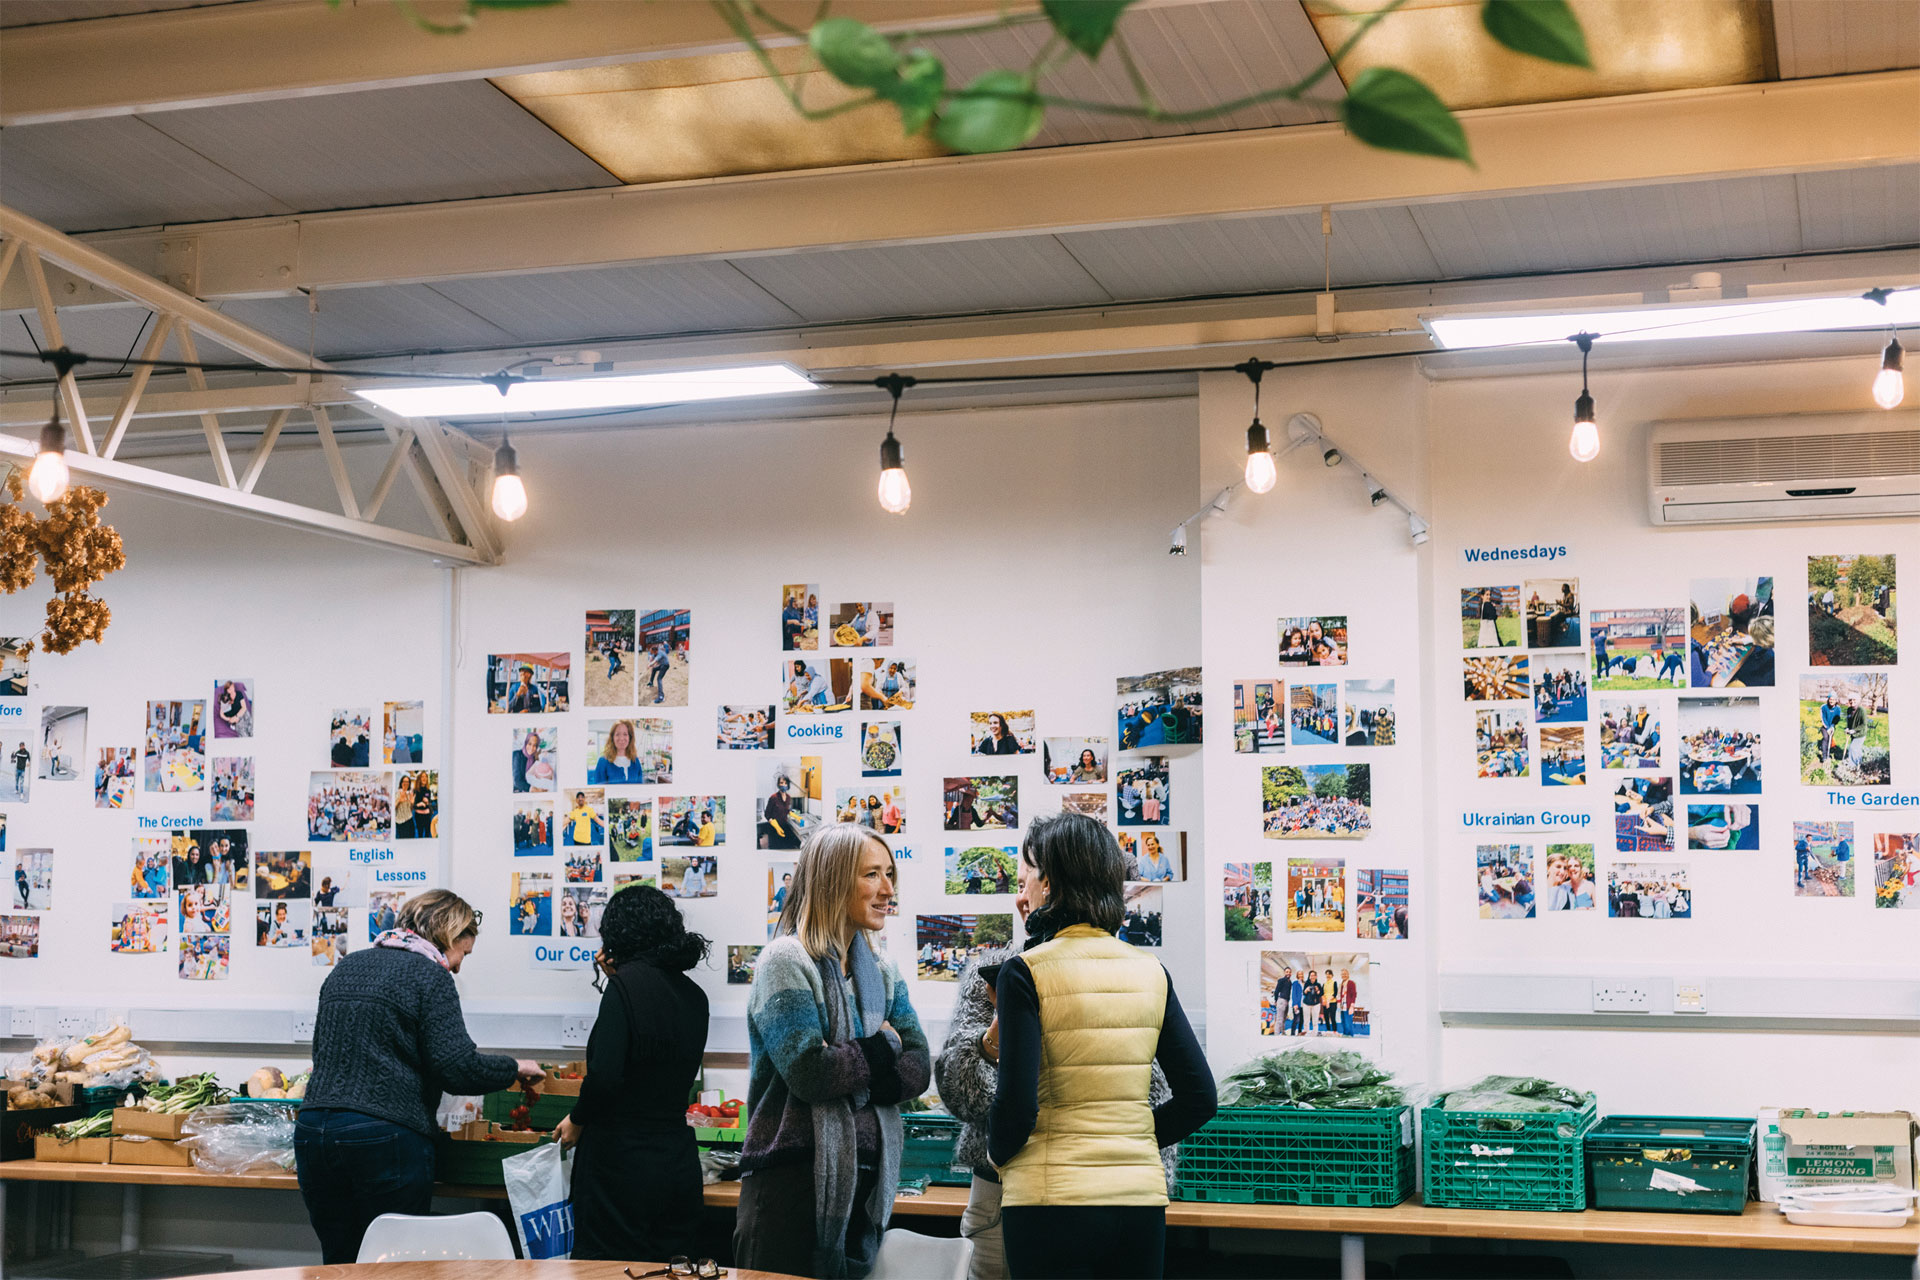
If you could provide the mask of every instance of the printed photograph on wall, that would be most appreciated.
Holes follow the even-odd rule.
[[[1343,717],[1345,745],[1352,747],[1373,747],[1393,745],[1396,741],[1396,717],[1394,709],[1395,680],[1351,680],[1345,682]]]
[[[38,777],[42,779],[68,781],[78,778],[85,758],[88,720],[88,708],[77,706],[46,706],[41,709],[41,721]]]
[[[17,959],[33,959],[39,956],[39,941],[40,917],[35,915],[0,915],[0,958]]]
[[[1920,833],[1877,833],[1872,837],[1875,856],[1874,905],[1876,909],[1920,909],[1920,852]]]
[[[512,741],[511,771],[513,793],[550,792],[557,790],[557,775],[555,763],[559,733],[558,726],[514,727],[508,731]]]
[[[214,680],[214,736],[218,739],[253,737],[253,695],[254,681],[248,678],[228,678]]]
[[[1674,795],[1672,779],[1667,778],[1630,777],[1622,779],[1616,786],[1614,794],[1615,847],[1617,852],[1671,852],[1674,847]]]
[[[821,756],[795,756],[759,760],[756,771],[756,843],[760,849],[798,850],[806,837],[824,820],[824,804]]]
[[[1157,885],[1142,883],[1129,883],[1124,886],[1124,911],[1121,926],[1116,935],[1120,941],[1139,947],[1159,947],[1163,945],[1164,889]]]
[[[10,900],[12,910],[46,911],[52,909],[53,850],[49,848],[22,848],[15,852]]]
[[[205,700],[147,702],[144,752],[144,790],[151,792],[187,792],[205,789]],[[27,761],[24,742],[13,757],[16,798],[23,801],[27,796],[23,779]]]
[[[1543,786],[1585,785],[1586,780],[1585,725],[1569,725],[1542,725],[1539,729],[1540,775]]]
[[[255,944],[260,947],[276,949],[308,949],[312,907],[310,902],[279,900],[258,902],[255,908]]]
[[[1020,824],[1018,801],[1018,778],[1011,776],[972,776],[943,778],[944,831],[956,831],[1017,828]]]
[[[853,704],[853,661],[848,659],[796,659],[782,660],[784,686],[782,708],[789,715],[829,714],[850,710]]]
[[[860,743],[861,775],[870,778],[900,776],[903,764],[903,730],[901,721],[889,720],[863,723]]]
[[[1283,716],[1284,685],[1281,681],[1248,679],[1234,682],[1233,698],[1234,752],[1239,753],[1283,753],[1286,745]]]
[[[829,620],[831,645],[838,648],[889,647],[893,644],[894,606],[891,602],[868,602],[837,603],[833,608]]]
[[[560,819],[561,843],[562,848],[595,848],[604,845],[606,837],[606,796],[603,788],[577,788],[561,794],[565,810]]]
[[[169,836],[135,836],[133,840],[129,894],[136,899],[167,899],[171,886],[174,838]],[[191,846],[182,837],[183,848]]]
[[[1173,883],[1185,881],[1187,874],[1187,832],[1119,831],[1117,838],[1125,866],[1124,878],[1128,881],[1152,883]]]
[[[418,764],[424,761],[425,718],[423,700],[389,701],[383,704],[382,762],[389,764]]]
[[[228,886],[236,891],[245,892],[250,886],[249,873],[249,832],[244,828],[223,828],[201,827],[188,832],[189,856],[197,854],[200,883],[215,883]],[[176,888],[186,880],[177,864],[174,873]]]
[[[510,900],[511,921],[510,932],[512,936],[552,936],[553,912],[553,875],[548,872],[514,872],[511,879]]]
[[[559,937],[568,938],[594,939],[600,936],[602,919],[608,898],[608,888],[598,885],[563,888],[558,904],[557,933]]]
[[[1593,688],[1597,690],[1655,690],[1687,687],[1687,639],[1684,613],[1676,608],[1649,607],[1638,609],[1589,611],[1589,622],[1593,651]]]
[[[617,865],[609,867],[610,887],[610,896],[635,885],[641,885],[658,888],[657,868],[651,862],[644,864]]]
[[[1159,826],[1173,822],[1168,756],[1147,756],[1127,763],[1115,773],[1118,820],[1120,826]]]
[[[1856,839],[1853,821],[1794,821],[1793,828],[1795,895],[1799,897],[1853,897],[1855,888]],[[1876,865],[1876,900],[1878,904],[1879,869]],[[1878,859],[1880,837],[1876,837],[1876,864]]]
[[[1679,773],[1681,794],[1751,795],[1760,792],[1762,776],[1760,700],[1756,697],[1682,697],[1678,699]]]
[[[1005,755],[1032,754],[1037,748],[1033,710],[977,711],[970,713],[970,752],[979,755]]]
[[[1277,620],[1278,660],[1282,667],[1317,666],[1347,666],[1348,640],[1348,619],[1343,616],[1283,617]]]
[[[1583,645],[1578,578],[1554,578],[1527,579],[1522,586],[1526,623],[1527,647],[1534,649],[1581,649]]]
[[[283,851],[261,851],[253,854],[253,895],[259,899],[306,899],[312,897],[311,854],[306,850]]]
[[[347,935],[348,915],[346,908],[321,906],[316,904],[314,908],[310,950],[313,966],[331,968],[349,952]]]
[[[1484,701],[1529,700],[1531,695],[1528,658],[1522,654],[1463,658],[1463,694],[1466,701]]]
[[[1083,814],[1104,823],[1109,820],[1109,800],[1105,792],[1071,792],[1061,794],[1061,811]]]
[[[766,868],[766,919],[767,937],[770,942],[775,937],[779,920],[792,892],[792,881],[795,862],[781,860],[769,862]]]
[[[1598,725],[1603,769],[1657,769],[1661,767],[1661,723],[1657,705],[1644,700],[1602,698],[1597,701]]]
[[[1319,684],[1292,684],[1288,686],[1290,744],[1295,747],[1340,745],[1340,732],[1338,714],[1338,685],[1333,683]]]
[[[33,637],[0,637],[0,698],[24,698],[28,696],[30,663],[34,644]]]
[[[512,818],[513,853],[517,857],[550,856],[554,850],[554,826],[555,802],[549,798],[514,801]],[[631,802],[645,805],[651,802]]]
[[[726,704],[718,707],[716,744],[719,749],[750,750],[772,749],[775,726],[775,706],[771,704],[760,705]]]
[[[1823,673],[1800,676],[1799,703],[1801,780],[1803,784],[1847,787],[1887,785],[1891,781],[1889,692],[1890,678],[1887,672]]]
[[[586,610],[584,625],[584,705],[591,707],[628,707],[636,705],[635,610],[629,609]]]
[[[347,771],[315,771],[310,774],[308,817],[309,840],[315,842],[360,842],[392,839],[392,793],[391,774]]]
[[[922,981],[957,982],[966,962],[986,951],[1010,947],[1013,941],[1012,914],[943,914],[915,916],[916,975]]]
[[[563,652],[525,652],[488,655],[487,663],[487,705],[490,714],[531,714],[564,712],[570,709],[568,691],[570,672],[570,654]]]
[[[1383,869],[1367,868],[1356,871],[1355,900],[1356,933],[1361,940],[1405,940],[1409,936],[1410,882],[1406,869]]]
[[[853,659],[854,671],[858,678],[860,711],[881,711],[895,709],[912,709],[916,698],[916,665],[912,660],[895,657],[863,657]]]
[[[398,927],[399,912],[408,894],[400,890],[370,891],[367,941],[372,942],[378,940],[381,935]]]
[[[687,706],[690,674],[690,608],[670,608],[639,612],[636,621],[636,670],[639,682],[638,700],[641,705]]]
[[[396,773],[394,811],[395,839],[427,839],[437,837],[440,807],[439,771],[424,769],[401,769]]]
[[[1119,750],[1123,752],[1160,746],[1197,744],[1203,741],[1203,704],[1200,667],[1190,667],[1120,678],[1116,682],[1116,718]]]
[[[169,948],[170,923],[166,905],[149,902],[122,901],[114,903],[109,908],[110,932],[110,952],[122,954],[150,954],[164,952]],[[0,957],[6,954],[4,946],[0,946]]]
[[[1043,770],[1049,783],[1064,785],[1102,784],[1108,781],[1108,740],[1104,737],[1050,737],[1043,740]]]
[[[1479,918],[1505,920],[1534,918],[1536,904],[1533,883],[1533,847],[1521,844],[1483,844],[1476,847]]]
[[[1558,843],[1546,845],[1543,869],[1544,901],[1541,909],[1548,912],[1583,911],[1595,909],[1598,892],[1595,886],[1595,851],[1591,844]]]
[[[198,884],[176,890],[176,931],[183,939],[200,934],[229,934],[231,930],[231,888],[227,882]]]
[[[653,856],[654,831],[652,801],[610,797],[608,801],[608,836],[610,856],[615,863],[649,861]]]
[[[764,946],[756,945],[729,945],[726,949],[726,981],[728,985],[752,985],[755,965]]]
[[[1346,920],[1346,867],[1344,858],[1289,858],[1286,863],[1285,929],[1290,932],[1344,932]]]
[[[329,734],[329,763],[336,768],[368,768],[372,761],[372,714],[368,708],[343,708],[332,711]]]
[[[819,584],[785,584],[781,592],[782,650],[786,652],[801,651],[816,651],[819,647]]]
[[[1533,698],[1536,721],[1543,724],[1584,723],[1588,716],[1588,681],[1586,664],[1581,654],[1563,656],[1538,656],[1533,665]]]
[[[1858,554],[1808,557],[1809,662],[1812,666],[1889,666],[1897,663],[1896,612],[1896,556]]]
[[[881,835],[897,835],[905,832],[905,788],[896,783],[890,784],[883,781],[871,781],[859,787],[836,789],[836,821],[856,823]]]
[[[132,802],[138,763],[138,751],[133,748],[99,748],[94,777],[95,808],[108,809],[128,808]]]
[[[255,762],[253,757],[226,756],[213,758],[210,817],[215,822],[252,822],[255,817]]]
[[[1705,805],[1687,804],[1687,850],[1695,851],[1753,852],[1759,845],[1759,808],[1747,802]]]
[[[677,898],[696,898],[717,896],[718,890],[717,858],[712,855],[696,855],[662,856],[660,860],[659,888],[664,893]]]
[[[1470,649],[1519,648],[1522,644],[1524,625],[1521,615],[1521,587],[1517,584],[1469,588],[1460,591],[1463,648]]]
[[[1261,1035],[1350,1039],[1371,1036],[1369,954],[1344,951],[1317,952],[1273,950],[1262,952],[1259,973],[1259,1014]]]
[[[1017,847],[981,846],[961,847],[947,846],[944,854],[945,894],[1001,894],[1015,892],[1018,886]]]
[[[662,785],[672,783],[674,758],[673,723],[667,718],[642,718],[589,721],[586,742],[587,782],[596,785]]]
[[[1223,869],[1223,935],[1225,941],[1270,941],[1273,937],[1272,913],[1274,889],[1272,862],[1228,862]]]
[[[726,843],[726,800],[725,796],[700,795],[696,796],[661,796],[658,800],[658,839],[662,845],[712,847]]]
[[[1689,919],[1691,915],[1691,896],[1687,867],[1683,864],[1661,863],[1621,863],[1610,868],[1608,876],[1608,914],[1610,918],[1667,919]]]
[[[1690,585],[1690,641],[1689,682],[1692,688],[1771,687],[1775,682],[1775,627],[1772,577],[1696,579]]]
[[[179,944],[179,977],[186,980],[199,981],[225,981],[229,975],[231,937],[227,935],[189,935],[182,933]]]
[[[1353,765],[1269,766],[1262,769],[1263,833],[1266,838],[1362,838],[1371,834],[1371,765]]]

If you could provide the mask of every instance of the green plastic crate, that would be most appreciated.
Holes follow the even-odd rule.
[[[1734,1214],[1744,1212],[1753,1154],[1756,1122],[1752,1119],[1720,1117],[1608,1116],[1587,1133],[1584,1145],[1592,1207],[1608,1209]],[[1702,1190],[1681,1189],[1676,1180],[1672,1175],[1698,1183]]]
[[[1420,1116],[1424,1164],[1424,1201],[1431,1206],[1516,1210],[1579,1211],[1587,1207],[1584,1138],[1596,1121],[1596,1102],[1592,1096],[1578,1110],[1548,1113],[1523,1113],[1448,1111],[1436,1106],[1422,1108]]]
[[[1411,1107],[1404,1106],[1366,1110],[1316,1110],[1275,1107],[1226,1107],[1180,1145],[1177,1198],[1185,1201],[1390,1208],[1411,1196],[1414,1184],[1414,1157]]]
[[[501,1166],[505,1159],[531,1151],[553,1139],[549,1137],[532,1144],[496,1142],[458,1141],[447,1140],[436,1143],[436,1178],[440,1183],[467,1186],[504,1186],[504,1176]]]
[[[903,1182],[924,1178],[933,1185],[966,1186],[972,1182],[972,1169],[956,1164],[956,1154],[962,1123],[950,1115],[931,1112],[902,1114],[904,1139],[899,1180]]]

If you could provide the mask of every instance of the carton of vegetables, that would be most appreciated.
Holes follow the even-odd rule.
[[[231,1094],[220,1085],[211,1072],[182,1079],[173,1085],[152,1086],[136,1105],[116,1108],[112,1113],[112,1134],[125,1137],[136,1136],[176,1141],[182,1134],[182,1127],[189,1113],[201,1107],[221,1104],[229,1100]]]

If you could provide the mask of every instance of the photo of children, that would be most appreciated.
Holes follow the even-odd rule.
[[[1539,730],[1542,785],[1584,785],[1586,781],[1585,725],[1542,725]]]
[[[1745,803],[1687,805],[1687,850],[1692,851],[1725,851],[1752,852],[1759,847],[1759,813],[1757,805]]]
[[[860,788],[837,788],[835,821],[856,823],[883,835],[896,835],[904,832],[904,788],[897,784],[871,783]]]
[[[170,892],[174,837],[166,836],[138,836],[133,838],[132,860],[129,893],[132,898],[165,900]],[[191,847],[182,835],[181,845]]]
[[[1540,657],[1535,661],[1533,675],[1533,699],[1537,723],[1583,723],[1587,720],[1588,682],[1585,662],[1580,655],[1566,657]]]
[[[1346,916],[1345,897],[1345,860],[1336,858],[1288,858],[1286,865],[1286,931],[1344,932]]]
[[[1890,554],[1808,557],[1809,662],[1814,666],[1887,666],[1897,664],[1896,611],[1896,557]]]
[[[1521,587],[1517,584],[1463,589],[1460,593],[1463,647],[1469,649],[1521,648],[1524,627],[1521,618]]]
[[[1272,920],[1273,877],[1271,862],[1228,862],[1223,868],[1224,941],[1271,941],[1273,936]]]
[[[34,641],[32,637],[0,637],[0,698],[25,698],[29,691],[29,670]]]
[[[1855,880],[1855,829],[1852,821],[1797,821],[1792,824],[1795,865],[1795,897],[1853,897]],[[1879,882],[1876,866],[1876,889]]]
[[[41,709],[41,729],[38,777],[42,779],[69,781],[77,778],[85,757],[88,719],[88,708],[75,706],[46,706]]]
[[[1355,903],[1356,934],[1361,940],[1405,940],[1408,936],[1408,921],[1410,901],[1409,877],[1407,870],[1361,869],[1356,872]]]
[[[253,858],[253,892],[257,899],[306,899],[312,896],[311,869],[311,855],[307,850],[292,851],[257,851]]]
[[[513,850],[516,857],[549,856],[554,852],[553,836],[555,805],[553,799],[514,801],[512,817]]]
[[[1294,747],[1340,745],[1340,732],[1338,714],[1338,684],[1293,684],[1288,686],[1290,745]]]
[[[671,846],[712,847],[726,843],[726,800],[724,796],[702,796],[658,797],[659,826],[658,837],[661,844]]]
[[[782,587],[782,650],[786,652],[801,651],[816,651],[819,647],[819,588],[817,584],[787,584]]]
[[[690,609],[679,608],[641,612],[636,621],[638,651],[636,655],[640,704],[686,707],[690,672]]]
[[[224,882],[195,885],[176,889],[176,932],[183,937],[199,934],[228,934],[231,930],[231,912],[230,885]]]
[[[728,985],[751,985],[755,966],[764,947],[756,945],[731,945],[726,948],[726,981]]]
[[[586,610],[584,626],[584,705],[591,707],[627,707],[637,705],[635,661],[635,611],[630,609]]]
[[[1158,826],[1172,823],[1170,777],[1167,756],[1146,756],[1116,771],[1118,824],[1122,826]]]
[[[213,758],[211,816],[212,821],[251,822],[255,816],[254,757],[229,756]]]
[[[53,850],[47,848],[19,849],[15,855],[10,906],[14,910],[46,911],[51,909],[51,886],[53,867]]]
[[[578,788],[563,794],[561,802],[566,808],[560,819],[561,845],[566,848],[603,846],[606,838],[606,806],[604,788]]]
[[[228,678],[214,681],[214,705],[215,709],[214,738],[250,738],[253,734],[253,680],[241,678]]]
[[[1020,825],[1018,809],[1018,778],[1010,776],[946,777],[943,781],[944,830],[957,831],[1016,828]]]
[[[327,907],[316,903],[313,914],[311,949],[312,964],[316,967],[331,968],[349,952],[347,937],[348,919],[347,909],[343,907]]]
[[[1533,849],[1530,845],[1510,844],[1482,844],[1476,848],[1479,912],[1480,919],[1534,919],[1536,905],[1533,884]]]
[[[1395,682],[1391,680],[1350,680],[1345,683],[1344,706],[1344,740],[1348,747],[1372,747],[1393,745],[1396,740],[1396,718],[1393,705]]]
[[[1158,947],[1163,946],[1164,889],[1156,885],[1141,883],[1129,883],[1124,886],[1124,912],[1121,925],[1116,935],[1120,941],[1139,947]]]
[[[1690,584],[1689,681],[1692,688],[1771,687],[1775,682],[1773,578],[1767,577],[1697,579]]]
[[[596,885],[589,887],[570,887],[563,889],[559,904],[558,936],[590,939],[599,937],[601,923],[608,897],[608,890],[604,887]]]
[[[557,725],[525,728],[514,727],[508,731],[512,741],[512,789],[514,793],[551,792],[557,788],[555,761],[559,731]]]
[[[1463,692],[1465,701],[1528,700],[1531,696],[1528,660],[1526,656],[1493,656],[1463,658]]]
[[[795,863],[791,861],[774,861],[767,864],[766,914],[767,938],[771,941],[775,936],[780,917],[792,892],[792,880]]]
[[[1873,838],[1875,857],[1875,886],[1874,905],[1876,909],[1920,909],[1920,843],[1920,833],[1876,833]]]
[[[489,655],[487,685],[488,710],[490,714],[521,714],[554,713],[569,710],[568,685],[570,670],[570,654],[562,652],[514,653]]]
[[[1184,882],[1186,878],[1187,836],[1186,831],[1163,833],[1151,831],[1131,832],[1122,830],[1117,836],[1125,867],[1124,879],[1131,882],[1160,883]]]
[[[37,958],[39,954],[39,939],[40,917],[32,915],[0,915],[0,958],[25,959]]]
[[[1617,852],[1671,852],[1674,847],[1674,816],[1673,784],[1670,779],[1634,777],[1621,780],[1614,792],[1615,845]]]
[[[331,718],[329,741],[329,761],[334,768],[368,768],[371,762],[371,711],[365,708],[334,709]]]
[[[1118,749],[1123,752],[1157,746],[1199,744],[1203,739],[1203,704],[1200,667],[1191,667],[1116,679],[1116,718],[1118,729]]]
[[[1543,910],[1547,912],[1593,910],[1596,904],[1594,847],[1590,844],[1548,844],[1545,851],[1544,882],[1547,892]]]
[[[309,840],[316,842],[361,842],[392,839],[392,800],[391,775],[387,773],[316,771],[310,774],[308,817]]]
[[[437,770],[403,769],[396,773],[394,800],[395,839],[427,839],[437,837],[440,806]]]
[[[718,708],[716,746],[721,749],[744,750],[772,749],[775,726],[775,708],[773,704],[755,705],[727,704]]]
[[[1108,821],[1109,802],[1105,792],[1074,792],[1061,795],[1061,810],[1093,817],[1104,824]]]
[[[1012,914],[936,914],[915,916],[915,942],[917,953],[917,977],[924,981],[957,982],[966,962],[985,951],[1012,946]]]
[[[255,937],[257,946],[277,949],[308,948],[312,907],[310,901],[280,901],[257,903],[255,909]]]
[[[224,981],[229,977],[230,936],[188,936],[183,934],[180,939],[179,966],[179,977],[186,980],[203,981]]]
[[[123,954],[151,954],[168,950],[170,934],[168,911],[164,905],[141,902],[116,902],[109,908],[111,952]]]
[[[608,800],[608,837],[611,860],[617,863],[649,861],[653,856],[653,806],[651,800],[637,800],[614,797]]]
[[[1369,960],[1368,953],[1263,951],[1258,975],[1260,1032],[1264,1036],[1360,1038],[1371,1036]]]
[[[1610,918],[1689,919],[1691,915],[1691,899],[1687,869],[1683,864],[1650,863],[1623,863],[1610,868],[1608,879],[1608,914]]]
[[[829,633],[831,646],[836,648],[889,647],[893,644],[894,608],[892,602],[856,602],[836,605],[831,612]]]
[[[552,936],[553,912],[552,900],[553,878],[550,872],[514,872],[511,879],[510,898],[510,936]]]
[[[784,687],[782,707],[788,715],[828,714],[849,710],[852,706],[853,661],[836,659],[782,659]]]
[[[1547,578],[1524,581],[1522,592],[1526,608],[1528,647],[1532,649],[1580,649],[1582,645],[1578,579]]]
[[[204,717],[206,704],[203,700],[147,702],[144,756],[144,790],[151,792],[201,791],[205,785]],[[30,758],[23,742],[13,756],[16,798],[26,800],[23,776]]]
[[[1761,789],[1760,700],[1756,697],[1682,697],[1678,699],[1679,775],[1681,794],[1757,794]]]
[[[203,827],[192,830],[188,836],[191,847],[190,853],[197,853],[201,872],[201,882],[225,885],[244,893],[249,887],[249,832],[243,828],[217,828]],[[175,872],[176,888],[182,883],[183,879],[177,866]]]
[[[1235,681],[1233,699],[1234,749],[1235,753],[1283,753],[1286,745],[1280,707],[1284,696],[1284,685],[1277,680],[1248,680]]]
[[[901,721],[871,721],[864,724],[860,741],[861,775],[867,778],[900,776],[903,762],[903,731]]]
[[[1283,667],[1310,666],[1347,666],[1347,617],[1341,616],[1280,618],[1277,623],[1279,664]]]
[[[398,927],[399,912],[407,896],[403,890],[371,891],[369,898],[368,941],[377,941],[381,935]]]
[[[893,657],[860,657],[852,660],[859,684],[859,706],[861,711],[872,711],[913,708],[916,697],[916,664],[910,660]]]
[[[1654,705],[1639,699],[1598,699],[1597,708],[1603,769],[1657,769],[1661,767],[1661,731],[1659,718]]]
[[[985,846],[961,847],[948,846],[945,850],[945,893],[949,895],[964,894],[1001,894],[1014,892],[1018,884],[1017,849],[1012,847]]]
[[[601,848],[593,846],[580,846],[567,849],[564,870],[565,882],[573,884],[598,884],[602,879]]]
[[[758,764],[755,809],[756,815],[756,841],[759,848],[798,850],[806,837],[824,820],[821,759],[818,755],[761,760]]]
[[[677,898],[712,897],[717,895],[717,860],[714,856],[695,855],[662,857],[659,887],[662,892]]]
[[[1597,690],[1646,690],[1687,687],[1686,656],[1687,640],[1683,613],[1678,608],[1652,608],[1590,611],[1589,622],[1593,648],[1593,688]]]
[[[970,712],[970,752],[981,755],[1002,755],[1031,754],[1037,749],[1033,710]]]
[[[382,762],[388,764],[418,764],[424,761],[424,702],[417,700],[405,701],[390,701],[383,704]]]
[[[1370,765],[1354,765],[1270,766],[1262,769],[1263,833],[1267,839],[1310,838],[1363,838],[1371,834],[1371,786]]]
[[[1887,672],[1827,673],[1800,676],[1800,768],[1802,784],[1850,787],[1887,785],[1891,779],[1889,693],[1890,678]]]
[[[125,808],[131,805],[138,762],[138,752],[132,748],[100,748],[94,778],[95,807],[107,809]]]
[[[589,720],[586,740],[586,780],[593,785],[671,784],[673,774],[673,724],[665,718]]]

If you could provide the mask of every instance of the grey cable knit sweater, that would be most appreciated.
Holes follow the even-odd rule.
[[[998,1067],[981,1053],[980,1041],[996,1014],[991,992],[978,971],[985,966],[1003,962],[1015,952],[1003,949],[982,953],[963,968],[946,1041],[934,1067],[936,1090],[947,1111],[963,1123],[954,1162],[991,1175],[993,1169],[987,1154],[988,1123],[997,1091]],[[1157,1061],[1153,1066],[1149,1102],[1156,1106],[1171,1097],[1171,1089]],[[1169,1196],[1174,1193],[1177,1181],[1178,1145],[1163,1148],[1160,1153],[1166,1172]]]
[[[509,1087],[518,1075],[514,1058],[479,1053],[467,1032],[453,976],[429,958],[403,949],[376,947],[352,953],[340,961],[321,989],[313,1039],[313,1070],[303,1108],[348,1110],[382,1119],[431,1137],[434,1131],[434,1114],[441,1094],[476,1095]]]

